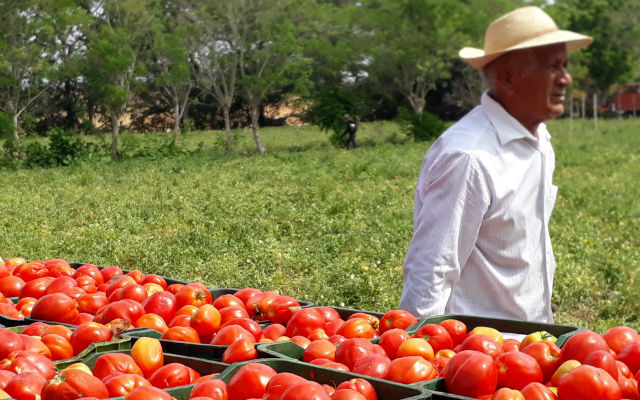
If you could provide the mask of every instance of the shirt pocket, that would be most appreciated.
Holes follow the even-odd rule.
[[[545,202],[545,221],[548,223],[557,198],[558,186],[551,184],[549,189],[546,195]]]

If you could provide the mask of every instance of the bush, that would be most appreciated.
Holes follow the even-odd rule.
[[[82,157],[85,152],[85,146],[83,141],[75,132],[58,128],[55,128],[47,132],[50,140],[49,151],[52,163],[55,165],[69,165],[74,161]]]
[[[4,138],[8,139],[12,137],[14,129],[13,118],[8,114],[0,111],[0,139]]]
[[[435,115],[425,111],[419,114],[404,108],[400,108],[398,111],[397,121],[400,125],[405,133],[416,141],[427,141],[437,138],[446,128],[446,124]]]

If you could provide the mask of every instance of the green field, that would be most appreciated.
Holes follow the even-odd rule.
[[[429,144],[408,142],[393,123],[363,124],[358,136],[361,147],[352,152],[331,147],[327,136],[314,127],[262,128],[261,132],[269,155],[256,157],[250,130],[237,130],[237,152],[227,156],[222,149],[223,132],[192,132],[180,140],[182,148],[201,149],[191,154],[157,157],[128,158],[116,164],[106,159],[90,160],[70,167],[47,169],[0,170],[0,256],[36,259],[58,258],[141,270],[220,287],[254,287],[273,290],[315,303],[381,311],[396,307],[402,287],[402,262],[412,234],[413,190],[422,159]],[[623,323],[640,329],[639,310],[640,222],[640,122],[636,120],[599,121],[599,132],[594,132],[592,121],[573,121],[550,121],[557,158],[555,182],[561,188],[552,219],[552,238],[558,264],[554,298],[556,322],[577,323],[600,330]],[[125,147],[161,142],[159,135],[124,136]]]

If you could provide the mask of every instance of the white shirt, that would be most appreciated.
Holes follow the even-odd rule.
[[[551,183],[556,160],[545,124],[539,124],[536,137],[529,132],[498,103],[484,93],[478,106],[446,131],[431,147],[424,158],[415,193],[414,216],[414,233],[404,264],[404,287],[399,306],[419,317],[447,314],[464,314],[552,323],[551,295],[555,265],[548,228],[549,219],[556,199],[557,187]]]

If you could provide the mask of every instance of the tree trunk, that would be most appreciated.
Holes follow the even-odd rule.
[[[415,113],[420,114],[424,111],[424,108],[426,104],[426,102],[425,98],[421,97],[418,95],[414,93],[410,93],[407,97],[409,102],[413,109]]]
[[[251,125],[253,133],[254,140],[257,146],[260,155],[266,155],[267,152],[261,141],[258,130],[259,126],[260,108],[258,104],[251,106],[251,121],[252,119]]]
[[[120,120],[119,116],[115,113],[111,113],[112,129],[112,137],[111,156],[113,161],[118,161],[118,137],[120,126]]]
[[[226,153],[231,153],[233,150],[233,138],[231,134],[230,110],[230,108],[225,106],[223,109],[225,127],[225,131],[227,143]]]
[[[13,116],[13,131],[14,139],[17,141],[15,142],[19,142],[18,127],[18,125],[19,113],[14,113]]]
[[[180,132],[180,108],[179,103],[177,100],[174,106],[174,116],[175,122],[174,120],[173,134],[173,138],[172,140],[174,144],[176,143],[178,136]]]

